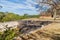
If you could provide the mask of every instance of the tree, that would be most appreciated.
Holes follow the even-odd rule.
[[[8,13],[8,11],[5,16],[5,18],[4,16],[2,20],[3,22],[6,21],[11,21],[20,20],[20,15],[12,13]]]
[[[54,21],[56,18],[57,9],[60,9],[60,0],[36,0],[39,5],[40,5],[40,3],[49,5],[49,7],[50,5],[53,10],[54,14]]]
[[[0,12],[0,23],[2,20],[4,16],[5,18],[5,16],[4,12]]]
[[[23,18],[24,16],[24,20],[26,17],[27,19],[29,15],[28,14],[24,14]]]

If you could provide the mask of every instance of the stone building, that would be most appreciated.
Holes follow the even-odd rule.
[[[45,11],[40,13],[40,17],[45,18],[52,18],[53,16],[53,11],[49,10]]]
[[[49,18],[53,18],[54,17],[54,13],[53,9],[48,9],[48,10],[40,13],[40,17],[47,18],[45,17]],[[57,18],[60,17],[60,8],[59,6],[56,10],[56,16]]]

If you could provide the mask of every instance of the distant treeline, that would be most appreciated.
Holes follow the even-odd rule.
[[[12,21],[24,19],[31,18],[38,18],[40,16],[38,15],[27,15],[29,14],[19,15],[14,13],[6,12],[0,12],[0,22]]]

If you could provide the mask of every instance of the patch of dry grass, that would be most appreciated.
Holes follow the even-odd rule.
[[[47,38],[50,40],[60,40],[60,23],[53,23],[44,27],[39,31],[43,32],[39,35],[41,35],[45,38]],[[49,38],[50,38],[51,39],[49,39]],[[47,39],[45,39],[45,40],[46,40]]]

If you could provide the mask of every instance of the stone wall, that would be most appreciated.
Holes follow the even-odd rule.
[[[10,21],[12,22],[8,22],[0,23],[0,31],[4,31],[6,29],[6,25],[9,29],[9,27],[12,28],[16,28],[18,24],[18,22],[16,21]]]

